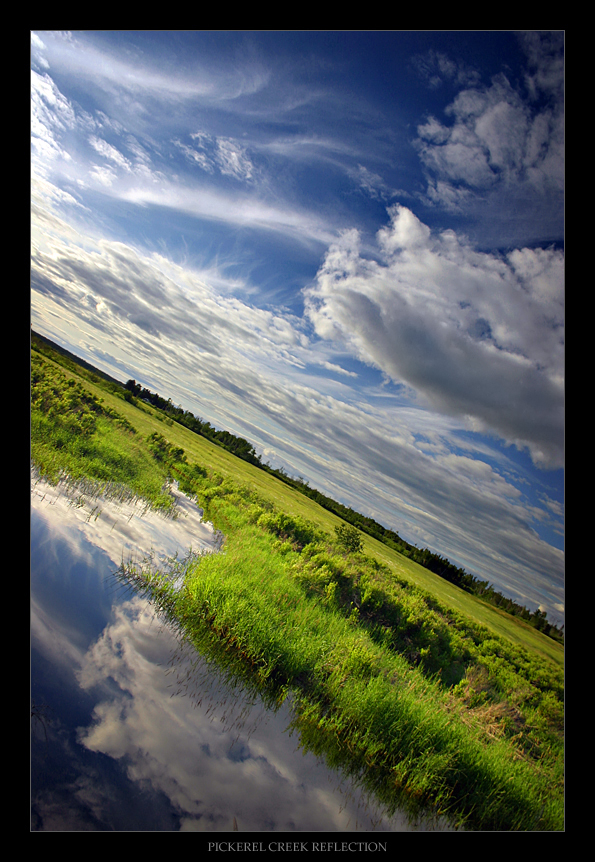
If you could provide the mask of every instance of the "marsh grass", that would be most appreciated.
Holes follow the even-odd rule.
[[[379,639],[378,627],[390,632],[387,601],[396,615],[397,600],[373,585],[372,574],[378,564],[361,554],[349,555],[299,519],[260,514],[252,492],[247,490],[242,509],[242,490],[227,484],[228,497],[220,488],[208,503],[218,522],[226,525],[226,543],[219,554],[188,562],[183,590],[174,594],[169,583],[155,571],[146,578],[154,597],[189,640],[210,653],[217,664],[241,675],[275,706],[291,696],[302,745],[322,754],[379,797],[389,809],[404,808],[414,817],[428,812],[470,829],[561,829],[562,817],[560,726],[551,734],[549,749],[538,745],[527,725],[522,699],[531,701],[534,717],[545,704],[543,720],[556,699],[543,680],[541,690],[522,676],[519,663],[489,662],[495,648],[501,654],[507,647],[477,627],[466,633],[463,619],[457,621],[456,639],[466,674],[457,685],[444,685],[439,672],[429,672],[422,659],[410,658],[416,631],[422,633],[414,652],[421,657],[426,629],[433,633],[446,612],[430,599],[403,586],[399,613],[406,623],[404,640],[399,640],[399,630]],[[360,590],[358,615],[348,601],[356,579]],[[339,585],[332,595],[326,588],[332,582]],[[444,639],[446,657],[452,656],[451,647]],[[439,654],[439,639],[432,648]]]
[[[119,494],[130,493],[149,502],[151,506],[166,511],[172,508],[173,500],[165,489],[168,473],[166,461],[159,470],[150,448],[139,436],[131,423],[111,408],[104,406],[99,398],[86,390],[82,383],[73,380],[43,357],[32,352],[31,421],[31,459],[39,476],[55,484],[62,482],[95,483],[95,489],[89,491],[95,495],[106,493],[115,497]]]
[[[464,614],[429,590],[421,589],[369,551],[370,544],[340,530],[324,530],[326,515],[316,524],[291,507],[282,511],[256,483],[234,480],[215,466],[195,463],[175,439],[166,439],[145,414],[128,419],[42,358],[32,359],[32,459],[42,477],[89,483],[87,487],[142,496],[149,504],[167,510],[173,505],[166,486],[169,477],[177,479],[181,490],[198,498],[208,519],[226,536],[219,553],[176,561],[170,570],[150,558],[121,566],[120,580],[148,597],[180,635],[232,680],[239,679],[274,709],[289,696],[301,744],[350,774],[392,809],[403,807],[414,816],[426,811],[469,829],[563,829],[563,677],[560,668]]]

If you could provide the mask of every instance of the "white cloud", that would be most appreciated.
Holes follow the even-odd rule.
[[[477,83],[480,77],[478,71],[463,63],[454,60],[443,52],[431,50],[424,54],[415,56],[412,60],[413,66],[430,87],[434,89],[440,86],[446,81],[451,81],[459,85],[467,85]]]
[[[46,46],[39,36],[35,33],[31,33],[31,50],[32,62],[43,69],[49,68],[49,64],[44,54]]]
[[[48,164],[58,159],[70,160],[70,155],[59,142],[60,134],[75,126],[75,113],[70,103],[60,92],[48,74],[40,75],[32,69],[31,74],[31,132],[33,155],[33,168],[41,174],[45,173]]]
[[[532,516],[488,467],[451,459],[455,429],[489,430],[530,449],[536,462],[555,465],[561,458],[563,356],[562,254],[551,249],[521,248],[515,237],[551,211],[540,197],[524,198],[522,212],[515,207],[526,190],[561,189],[559,67],[542,40],[527,38],[531,92],[540,102],[522,101],[502,79],[482,88],[446,57],[435,56],[435,72],[465,88],[442,118],[428,118],[419,126],[418,145],[428,177],[427,201],[465,212],[469,234],[480,221],[479,201],[495,223],[502,200],[514,215],[509,256],[481,254],[451,230],[435,235],[405,207],[394,208],[373,249],[363,253],[355,230],[338,238],[338,225],[365,225],[364,209],[346,211],[360,196],[331,197],[326,179],[348,176],[373,199],[398,199],[382,178],[387,129],[381,132],[361,105],[348,104],[339,91],[287,86],[286,74],[255,101],[229,104],[234,92],[251,92],[250,64],[225,74],[211,56],[208,73],[188,68],[186,82],[155,62],[146,77],[136,43],[115,62],[92,36],[48,34],[46,54],[64,86],[79,70],[97,108],[92,116],[64,97],[48,75],[32,75],[34,159],[49,181],[34,188],[32,315],[35,328],[75,348],[86,343],[84,356],[124,380],[142,370],[145,383],[275,454],[275,462],[290,466],[327,492],[399,529],[404,524],[412,541],[433,543],[436,551],[463,554],[486,576],[503,569],[496,524],[510,518],[506,531],[528,570],[537,539],[524,530]],[[263,303],[261,270],[255,264],[248,279],[245,260],[266,258],[275,240],[299,242],[300,286],[308,265],[310,275],[328,251],[307,298],[308,316],[302,319],[248,305],[247,296]],[[118,235],[123,200],[128,213],[138,204],[141,218],[126,230],[167,254],[165,225],[184,224],[186,260],[210,266],[202,248],[222,236],[234,240],[234,251],[222,246],[211,271],[185,268],[152,254],[96,238],[99,223]],[[344,362],[346,354],[364,361],[404,387],[370,388],[380,378]],[[494,460],[487,443],[474,437],[469,459]],[[53,216],[75,200],[80,197],[70,228]],[[417,392],[417,407],[431,405],[443,413],[401,408]],[[279,106],[291,104],[303,112],[280,120]],[[307,338],[311,322],[326,342]],[[201,102],[226,115],[194,110]],[[257,121],[266,114],[276,125]],[[427,489],[439,489],[436,501]]]
[[[504,75],[496,75],[487,88],[476,83],[461,90],[444,112],[450,122],[444,124],[432,116],[418,126],[415,145],[427,173],[428,185],[428,199],[452,210],[462,210],[461,203],[469,204],[468,194],[461,202],[461,190],[475,193],[500,193],[500,189],[513,190],[515,199],[508,202],[511,210],[518,206],[523,194],[531,200],[537,195],[562,193],[564,181],[563,38],[556,34],[529,33],[520,35],[529,57],[529,70],[524,78],[528,91],[524,94],[513,88]],[[498,199],[499,206],[505,206],[505,199],[501,195]],[[537,96],[546,96],[538,103]]]
[[[89,177],[93,179],[101,185],[108,188],[112,187],[118,176],[111,166],[101,166],[93,165],[89,171]]]
[[[344,795],[344,790],[329,783],[327,769],[319,764],[312,753],[296,752],[295,740],[286,731],[292,715],[286,706],[275,712],[266,712],[262,704],[217,673],[182,644],[164,627],[155,638],[154,608],[136,597],[115,607],[111,620],[83,657],[77,677],[83,690],[91,691],[95,703],[92,722],[77,730],[77,742],[89,750],[125,760],[127,777],[164,795],[180,818],[182,831],[227,831],[236,817],[240,828],[257,828],[279,832],[303,828],[342,831],[369,821],[359,809],[359,794]],[[86,805],[101,805],[101,787],[95,800],[87,794]],[[382,822],[397,828],[401,825],[398,817]]]
[[[189,161],[196,164],[208,173],[213,173],[214,169],[214,163],[212,159],[208,157],[206,153],[195,149],[179,141],[174,141],[175,145],[183,152]]]
[[[252,179],[255,171],[254,165],[247,154],[245,148],[232,138],[216,137],[198,131],[190,136],[195,141],[198,149],[189,146],[178,140],[174,141],[175,145],[182,150],[189,161],[196,164],[209,173],[218,170],[221,174],[245,181]]]
[[[382,370],[397,382],[405,382],[436,408],[450,414],[468,418],[478,430],[488,430],[521,447],[527,445],[536,463],[560,465],[562,460],[563,404],[563,255],[555,250],[525,249],[512,252],[507,258],[476,252],[451,230],[436,236],[405,207],[397,205],[389,210],[390,224],[377,233],[382,262],[361,258],[357,232],[351,231],[329,249],[314,286],[305,291],[307,312],[320,336],[346,345],[362,360]]]
[[[297,241],[318,246],[331,242],[335,235],[326,221],[317,214],[296,207],[277,205],[257,196],[232,194],[213,188],[208,188],[164,180],[159,186],[142,184],[119,188],[113,192],[122,199],[136,204],[162,206],[183,212],[200,219],[208,219],[258,230],[272,231]]]
[[[385,400],[376,409],[361,390],[349,390],[350,377],[344,376],[340,387],[323,377],[312,378],[311,368],[317,364],[339,371],[328,357],[328,346],[306,341],[301,320],[249,306],[236,297],[220,293],[191,271],[157,255],[144,255],[120,243],[83,239],[64,226],[67,239],[59,241],[59,219],[54,219],[51,241],[43,230],[32,261],[32,322],[34,329],[55,338],[120,379],[134,378],[217,425],[249,439],[261,451],[267,450],[272,461],[308,478],[312,486],[395,529],[408,540],[428,546],[479,575],[518,592],[522,579],[532,578],[537,559],[543,576],[556,584],[562,580],[560,555],[526,526],[535,515],[519,498],[517,488],[487,463],[476,463],[486,455],[470,442],[466,456],[450,454],[461,422]],[[340,333],[347,322],[357,322],[359,336],[371,352],[376,334],[382,343],[383,331],[365,333],[366,315],[350,317],[351,301],[364,290],[372,272],[378,280],[378,299],[392,300],[386,266],[377,266],[331,249],[328,256],[346,265],[336,282],[335,301],[345,302],[346,319],[319,317]],[[442,238],[431,252],[432,237],[408,215],[394,235],[415,244],[411,259],[420,261],[418,274],[444,268],[442,241],[453,257],[470,255],[481,283],[478,261],[452,237]],[[448,294],[441,300],[411,281],[412,300],[428,310],[425,358],[431,360],[438,319],[457,311],[456,274],[462,270],[454,266]],[[524,284],[537,283],[544,270],[528,268],[529,257],[522,256]],[[444,343],[460,354],[454,322],[450,320]],[[548,301],[547,279],[537,294]],[[488,313],[495,299],[479,295],[486,304]],[[407,252],[392,249],[393,258]],[[414,363],[422,360],[412,349]]]
[[[526,83],[533,97],[543,93],[559,98],[563,97],[564,75],[564,31],[526,31],[518,34],[522,45],[527,55],[530,70],[526,76]]]
[[[229,175],[242,180],[247,180],[252,178],[254,168],[244,149],[233,140],[226,138],[217,138],[217,146],[216,159],[220,167],[221,173],[225,175]]]
[[[347,172],[361,189],[373,199],[384,200],[389,200],[394,197],[398,192],[387,185],[379,174],[371,171],[363,165],[358,164],[356,169],[347,169]]]
[[[324,361],[320,364],[328,370],[339,374],[343,376],[347,376],[357,378],[358,376],[356,372],[349,371],[338,365],[334,363],[328,361]]]
[[[533,123],[526,107],[504,78],[499,77],[488,90],[471,89],[461,91],[445,111],[454,120],[452,125],[446,126],[433,117],[418,127],[417,148],[424,166],[443,181],[461,182],[478,189],[488,188],[500,180],[509,180],[520,173],[526,165],[526,146]]]
[[[138,110],[139,99],[148,97],[165,104],[174,100],[204,100],[210,103],[220,101],[226,102],[257,93],[266,87],[270,80],[270,71],[257,62],[247,61],[238,65],[222,62],[212,58],[203,63],[195,56],[180,64],[171,64],[168,56],[157,56],[148,60],[146,52],[139,48],[124,55],[102,43],[101,34],[79,31],[74,34],[64,34],[57,31],[44,31],[44,44],[52,67],[59,68],[62,72],[89,82],[109,96],[117,91],[127,109]]]
[[[118,149],[104,140],[91,135],[90,142],[93,148],[101,155],[112,162],[120,168],[126,171],[131,171],[131,165],[128,159],[123,156]]]

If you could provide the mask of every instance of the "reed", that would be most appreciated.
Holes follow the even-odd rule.
[[[80,382],[69,377],[43,357],[32,362],[32,458],[39,475],[56,481],[67,476],[88,493],[118,493],[143,497],[151,505],[171,510],[167,479],[176,478],[182,490],[198,498],[207,518],[226,536],[219,553],[173,561],[168,569],[150,559],[121,567],[119,579],[148,597],[183,637],[227,675],[258,692],[273,709],[289,696],[302,745],[324,756],[370,789],[388,807],[404,807],[414,816],[423,811],[473,830],[559,830],[563,828],[563,676],[559,666],[460,610],[477,607],[444,600],[444,593],[419,587],[407,576],[413,564],[390,565],[372,542],[335,528],[337,523],[325,512],[315,521],[303,515],[305,503],[282,488],[277,498],[263,492],[262,477],[239,461],[237,478],[221,470],[220,452],[213,450],[212,463],[197,462],[181,444],[182,434],[173,427],[166,440],[159,423],[122,401],[122,413]]]
[[[351,556],[336,546],[329,535],[303,546],[290,532],[304,539],[305,524],[268,515],[255,521],[253,497],[248,491],[243,510],[238,501],[243,494],[227,485],[231,503],[221,494],[211,497],[211,506],[228,527],[222,552],[187,562],[182,591],[172,591],[170,581],[156,572],[145,573],[143,586],[186,638],[232,674],[239,674],[274,707],[290,695],[302,744],[325,756],[373,792],[389,809],[404,808],[414,817],[429,812],[467,829],[526,830],[554,830],[563,828],[563,797],[559,763],[560,749],[530,753],[536,741],[506,719],[506,699],[495,693],[499,685],[522,687],[533,702],[541,695],[511,662],[503,677],[479,656],[490,656],[490,641],[504,649],[488,632],[467,632],[467,672],[459,686],[443,684],[439,674],[429,672],[422,662],[412,662],[399,638],[378,638],[378,618],[371,611],[367,623],[339,600],[339,589],[330,600],[328,591],[308,590],[304,572],[349,589],[348,570],[376,567],[362,554]],[[470,706],[482,685],[471,669],[480,667],[490,688],[492,714]],[[424,602],[423,594],[409,595],[408,625],[412,624],[410,608],[416,605],[424,623],[436,625],[437,611]],[[279,538],[276,528],[282,519],[287,533]],[[382,608],[382,592],[377,589],[375,608]],[[544,680],[543,703],[552,694]],[[473,635],[481,646],[473,656]],[[459,637],[465,641],[463,620]]]

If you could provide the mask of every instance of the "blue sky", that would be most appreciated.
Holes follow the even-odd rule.
[[[564,40],[562,31],[36,31],[31,33],[31,319],[33,328],[124,381],[130,377],[217,425],[247,438],[266,461],[377,520],[420,547],[429,547],[529,607],[546,609],[551,620],[563,622],[564,310]]]

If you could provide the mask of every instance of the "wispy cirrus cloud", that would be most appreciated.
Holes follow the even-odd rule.
[[[520,595],[532,560],[541,558],[548,577],[561,580],[561,556],[526,526],[536,517],[517,487],[477,455],[471,442],[467,454],[455,455],[451,448],[462,423],[414,408],[404,409],[388,398],[376,408],[357,391],[344,388],[353,377],[327,358],[324,346],[311,341],[301,319],[252,307],[238,298],[224,296],[188,270],[158,255],[145,256],[121,243],[102,242],[84,252],[56,239],[47,254],[41,247],[34,260],[32,275],[34,326],[54,312],[62,327],[85,330],[85,357],[96,363],[103,343],[113,344],[109,357],[100,355],[100,363],[122,379],[132,376],[226,428],[251,439],[261,451],[275,452],[276,461],[306,472],[313,484],[345,503],[388,523],[397,516],[401,534],[421,545],[428,545],[468,567],[494,575],[493,580]],[[330,379],[327,386],[311,369],[317,362],[346,381],[339,390]],[[74,336],[65,330],[66,342]],[[418,227],[418,241],[425,231]]]
[[[194,217],[246,228],[256,232],[263,231],[274,233],[300,243],[320,247],[332,240],[337,235],[325,219],[289,203],[285,206],[272,203],[255,195],[237,195],[218,189],[201,186],[193,187],[189,184],[178,184],[164,182],[159,184],[133,184],[116,189],[114,193],[121,199],[138,205],[170,208]]]
[[[31,76],[31,135],[34,165],[39,169],[48,165],[58,159],[70,160],[71,156],[67,149],[60,143],[60,135],[76,126],[76,114],[69,100],[65,98],[48,74],[40,74],[32,69]]]
[[[90,139],[91,146],[102,156],[113,163],[119,168],[127,172],[131,171],[131,163],[118,149],[104,140],[93,135]]]
[[[562,47],[555,33],[484,36],[492,59],[476,71],[482,34],[462,38],[425,35],[292,34],[114,31],[61,33],[49,31],[32,36],[33,223],[32,325],[122,379],[132,376],[251,441],[265,454],[326,492],[495,582],[506,581],[518,597],[533,577],[532,601],[550,576],[559,602],[559,543],[562,493],[559,474],[549,483],[522,452],[542,467],[561,464],[563,352],[562,253],[551,243],[562,239]],[[429,88],[412,78],[414,62]],[[492,40],[505,50],[500,61]]]
[[[214,137],[205,133],[199,132],[191,135],[195,145],[185,144],[181,141],[175,139],[174,144],[183,152],[190,163],[195,164],[207,172],[212,174],[217,171],[226,176],[230,176],[238,180],[245,181],[251,180],[255,172],[255,168],[245,148],[235,140],[230,138]]]
[[[193,145],[176,140],[155,145],[150,139],[140,143],[136,136],[125,132],[119,125],[107,123],[100,114],[91,116],[77,108],[63,95],[51,79],[33,73],[32,123],[35,172],[54,176],[53,185],[69,183],[73,190],[96,190],[109,198],[145,207],[167,208],[199,219],[280,234],[293,241],[319,246],[329,242],[336,234],[327,217],[271,194],[267,183],[255,185],[258,172],[245,147],[233,138],[199,133],[190,134]],[[184,153],[188,163],[195,164],[207,174],[242,182],[244,189],[238,196],[237,190],[199,181],[196,176],[179,171],[172,174],[167,165],[167,156],[172,147]],[[97,155],[104,160],[97,164]]]
[[[209,63],[202,63],[196,56],[191,66],[178,64],[166,51],[161,58],[151,52],[150,33],[147,34],[147,50],[139,48],[127,57],[104,41],[101,33],[54,31],[38,31],[32,44],[35,56],[47,67],[55,67],[70,75],[76,75],[90,82],[94,87],[101,88],[110,93],[116,92],[150,96],[158,100],[181,99],[229,100],[258,92],[267,84],[271,75],[261,63],[244,63],[232,66],[209,59]]]

